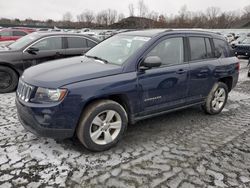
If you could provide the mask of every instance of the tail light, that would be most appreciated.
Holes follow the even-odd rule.
[[[240,63],[238,61],[236,64],[236,70],[239,71],[240,69]]]

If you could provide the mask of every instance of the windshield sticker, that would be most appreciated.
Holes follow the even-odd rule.
[[[151,38],[145,37],[137,37],[139,36],[133,38],[133,40],[147,41]]]

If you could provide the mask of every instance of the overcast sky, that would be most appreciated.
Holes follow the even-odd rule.
[[[127,17],[129,13],[128,6],[132,2],[134,5],[135,9],[137,9],[137,1],[129,0],[4,0],[0,0],[0,18],[4,17],[7,18],[18,18],[23,19],[28,18],[44,20],[48,19],[61,20],[64,13],[68,11],[71,12],[75,19],[76,15],[81,13],[85,9],[93,10],[95,13],[102,10],[110,8],[118,11],[118,13],[124,13]],[[173,14],[177,14],[180,9],[183,5],[187,6],[188,10],[193,11],[205,11],[207,7],[215,6],[220,8],[223,11],[227,11],[236,10],[241,11],[245,6],[250,5],[250,0],[239,0],[235,1],[231,0],[170,0],[144,0],[144,2],[148,7],[152,11],[169,15]],[[137,10],[134,11],[137,13]]]

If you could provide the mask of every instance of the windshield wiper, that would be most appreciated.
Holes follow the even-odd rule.
[[[84,55],[88,58],[91,58],[102,61],[107,64],[108,63],[110,63],[108,61],[102,58],[95,56]]]

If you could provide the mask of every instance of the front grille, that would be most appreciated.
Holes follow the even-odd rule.
[[[27,102],[29,101],[33,90],[34,90],[34,87],[29,85],[25,83],[21,80],[19,80],[19,82],[17,90],[17,95],[19,99],[24,101]]]

